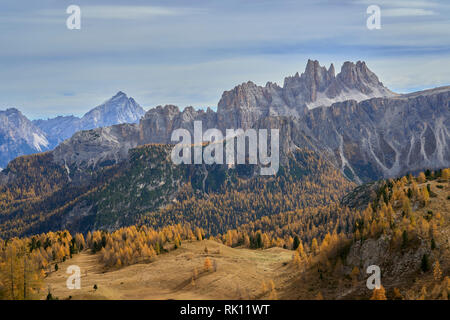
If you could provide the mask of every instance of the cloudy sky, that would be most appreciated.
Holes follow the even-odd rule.
[[[334,62],[338,72],[343,61],[364,60],[386,86],[397,92],[406,92],[443,85],[450,85],[450,2],[446,0],[304,0],[176,0],[154,1],[132,0],[1,0],[0,8],[0,110],[15,106],[31,119],[73,114],[81,115],[121,90],[133,97],[146,109],[159,105],[174,104],[184,107],[190,105],[197,108],[216,107],[222,92],[248,80],[264,85],[268,80],[282,85],[284,77],[303,71],[308,58],[319,60],[323,66]],[[68,30],[66,26],[67,8],[71,3],[81,7],[81,30]],[[378,5],[381,9],[381,30],[368,30],[366,26],[368,5]]]

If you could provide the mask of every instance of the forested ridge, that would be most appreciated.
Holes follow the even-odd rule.
[[[97,229],[109,229],[143,223],[155,228],[180,223],[188,223],[206,230],[208,234],[214,235],[266,216],[303,208],[327,205],[336,202],[356,185],[344,177],[330,162],[307,149],[299,149],[289,155],[286,165],[281,166],[277,175],[264,177],[256,174],[257,168],[253,165],[241,165],[231,168],[225,165],[174,165],[170,159],[171,147],[166,145],[147,145],[130,150],[128,161],[114,165],[85,170],[81,179],[74,168],[64,168],[53,164],[50,154],[44,154],[22,157],[11,162],[6,172],[11,181],[0,187],[0,236],[5,238],[67,229],[72,232],[85,232]]]
[[[3,298],[28,299],[34,297],[42,290],[43,279],[57,268],[57,264],[84,250],[97,254],[98,263],[102,264],[106,270],[117,269],[136,263],[150,263],[159,255],[182,247],[184,241],[198,241],[207,237],[231,247],[244,247],[257,250],[278,247],[293,250],[290,270],[297,280],[292,282],[290,298],[316,298],[429,299],[447,299],[450,291],[449,238],[450,169],[438,170],[421,173],[415,177],[411,175],[381,182],[364,210],[350,208],[339,203],[286,211],[262,217],[215,235],[209,235],[209,230],[187,223],[155,228],[145,224],[121,228],[113,232],[101,231],[73,234],[67,231],[52,232],[22,239],[14,238],[0,241],[1,256],[0,263],[1,271],[0,290]],[[364,266],[375,261],[384,269],[384,279],[398,279],[387,283],[370,297],[360,292],[364,285]],[[365,257],[374,245],[383,248],[374,261],[363,261]]]

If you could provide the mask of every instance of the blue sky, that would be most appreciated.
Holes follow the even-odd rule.
[[[322,65],[335,64],[337,72],[344,61],[364,60],[386,86],[398,93],[450,84],[450,1],[400,0],[279,0],[275,1],[257,0],[121,1],[107,0],[1,0],[0,7],[0,110],[15,106],[31,119],[73,114],[81,115],[121,90],[133,97],[146,109],[159,105],[175,104],[181,107],[191,105],[197,108],[216,107],[222,93],[240,83],[250,80],[262,85],[269,81],[282,84],[284,77],[303,71],[308,58],[319,60]],[[67,30],[66,25],[66,8],[72,4],[80,6],[82,14],[81,30]],[[366,29],[367,7],[374,4],[381,7],[381,30]]]

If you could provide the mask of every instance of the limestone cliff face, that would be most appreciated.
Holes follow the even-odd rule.
[[[418,93],[390,98],[376,98],[360,102],[352,101],[337,103],[328,108],[320,108],[312,110],[301,120],[305,132],[314,137],[333,152],[343,171],[350,177],[354,176],[363,181],[373,180],[379,178],[391,177],[428,168],[438,168],[448,166],[450,162],[450,110],[449,106],[450,86]]]

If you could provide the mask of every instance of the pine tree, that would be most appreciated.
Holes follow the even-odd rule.
[[[315,300],[324,300],[324,298],[321,292],[319,291],[317,295],[316,296]]]
[[[204,270],[207,272],[211,270],[212,265],[211,260],[207,257],[204,262]]]
[[[313,238],[311,246],[312,251],[314,255],[317,255],[319,252],[319,248],[318,243],[316,238]]]
[[[299,268],[301,264],[301,261],[298,251],[295,251],[293,255],[293,265],[297,268]]]
[[[450,170],[448,167],[447,169],[443,169],[441,174],[441,178],[444,180],[449,180],[450,178]]]
[[[355,287],[356,283],[357,285],[358,279],[360,272],[359,268],[355,266],[352,270],[351,274],[352,282]]]
[[[427,289],[425,285],[423,287],[422,285],[421,293],[418,299],[419,300],[425,300],[427,296]]]
[[[275,284],[273,280],[270,280],[269,283],[270,292],[269,293],[269,300],[277,300],[278,298],[278,296],[275,288]]]
[[[371,296],[370,300],[387,300],[385,293],[385,290],[383,286],[379,286],[381,287],[378,289],[375,288],[373,291],[372,298]]]
[[[394,288],[393,293],[393,299],[396,300],[403,300],[403,297],[399,289],[398,288]]]
[[[408,198],[404,198],[403,205],[403,214],[405,217],[409,217],[411,215],[412,211],[410,201]]]
[[[440,266],[439,261],[436,261],[434,266],[433,273],[434,278],[436,281],[440,281],[442,277],[442,272]]]
[[[436,243],[434,237],[431,239],[431,250],[435,250],[436,248]]]
[[[426,206],[428,204],[430,197],[429,193],[427,189],[428,188],[423,188],[422,194],[423,198],[424,206]]]
[[[429,262],[428,255],[426,254],[424,254],[421,261],[421,269],[424,273],[425,272],[429,271],[430,265],[429,267]]]
[[[298,236],[297,235],[294,237],[293,246],[293,250],[295,250],[299,247],[300,243],[300,240]]]
[[[420,183],[424,183],[426,181],[426,177],[424,173],[422,172],[420,172],[418,176],[417,181]]]
[[[263,280],[262,279],[261,289],[263,297],[268,291],[268,289],[265,281]]]

